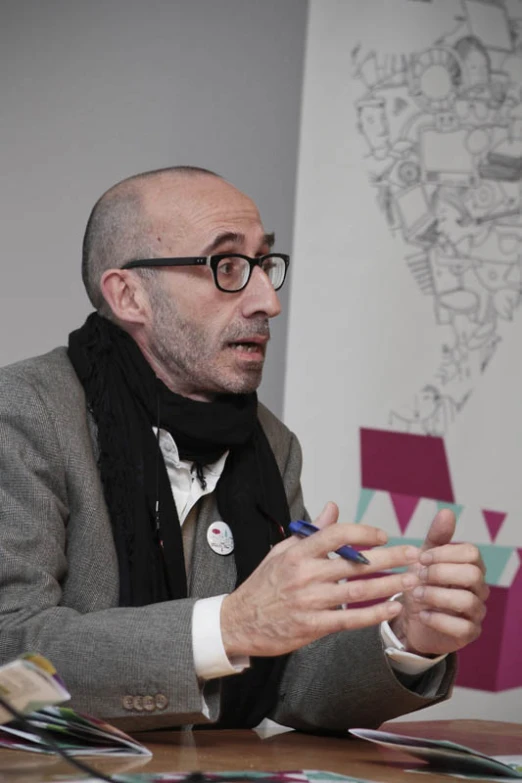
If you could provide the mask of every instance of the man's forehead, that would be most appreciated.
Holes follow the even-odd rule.
[[[185,238],[195,232],[207,234],[210,240],[219,234],[229,234],[257,231],[261,242],[264,232],[257,207],[251,199],[227,182],[218,177],[209,175],[185,176],[181,175],[160,177],[157,182],[147,184],[143,194],[143,202],[145,210],[154,231],[160,232],[174,241]]]
[[[171,211],[181,215],[188,212],[206,211],[219,208],[232,210],[236,209],[249,210],[257,214],[257,208],[251,199],[228,182],[217,176],[201,174],[189,175],[177,173],[173,174],[166,173],[151,181],[144,184],[144,202],[151,214]]]

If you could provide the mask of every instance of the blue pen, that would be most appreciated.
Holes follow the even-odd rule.
[[[303,537],[307,537],[321,530],[314,525],[303,520],[291,521],[288,528],[292,534]],[[370,561],[363,555],[349,545],[345,545],[334,551],[343,558],[357,563],[370,564]]]

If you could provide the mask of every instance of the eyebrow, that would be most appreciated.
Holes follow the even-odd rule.
[[[215,237],[210,244],[206,246],[202,252],[202,255],[210,255],[223,244],[228,243],[241,244],[245,242],[245,237],[243,234],[232,232],[223,232]],[[275,241],[275,236],[274,232],[264,234],[262,245],[266,245],[270,250],[273,246]]]

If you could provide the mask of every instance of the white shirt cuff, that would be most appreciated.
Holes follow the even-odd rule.
[[[388,622],[385,621],[381,623],[380,630],[386,654],[393,669],[401,673],[411,675],[419,675],[427,671],[446,658],[445,654],[439,656],[434,658],[428,658],[406,651],[404,645],[397,637],[392,630]]]
[[[209,680],[239,673],[250,665],[250,659],[246,656],[239,656],[232,659],[228,658],[223,645],[220,622],[220,616],[221,604],[226,595],[222,595],[198,600],[194,605],[192,620],[192,639],[195,671],[198,677],[203,680]]]

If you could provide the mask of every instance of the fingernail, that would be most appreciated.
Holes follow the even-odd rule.
[[[405,551],[405,556],[407,560],[416,560],[418,559],[419,551],[416,547],[410,546],[408,546]]]
[[[402,578],[401,580],[403,587],[407,588],[411,588],[415,586],[418,582],[418,581],[417,577],[413,574],[405,574]]]
[[[420,613],[420,617],[422,621],[426,622],[429,621],[431,614],[432,613],[426,610],[422,610]]]
[[[425,591],[423,587],[419,586],[417,586],[413,591],[413,596],[418,600],[422,600]]]
[[[420,556],[420,562],[426,565],[432,564],[433,560],[433,555],[431,552],[427,551],[423,552]]]
[[[428,579],[428,567],[424,567],[420,569],[419,574],[419,578],[423,581],[427,581]]]

